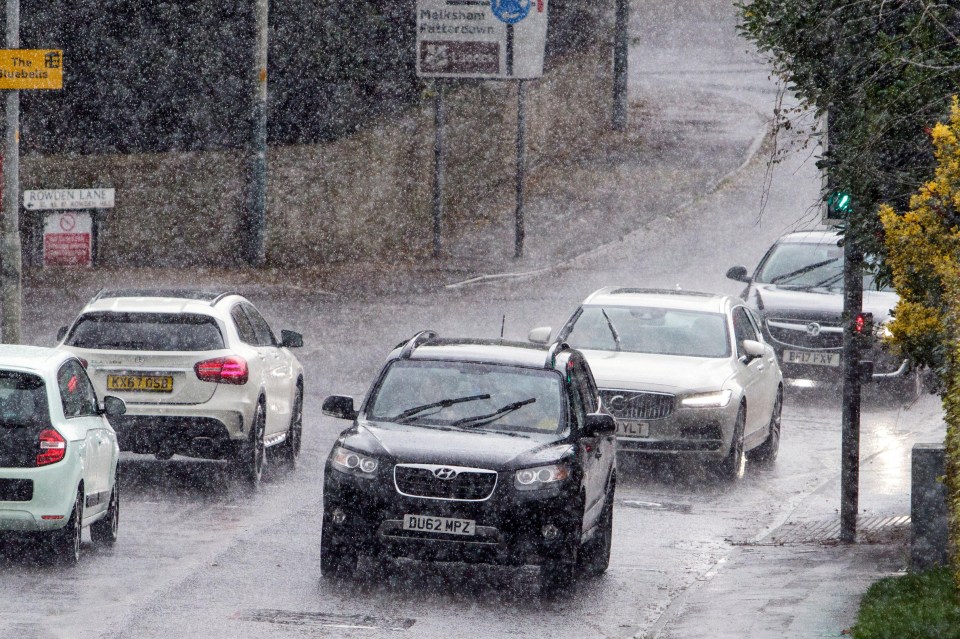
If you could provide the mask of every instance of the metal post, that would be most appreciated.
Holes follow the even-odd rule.
[[[506,76],[511,78],[514,74],[514,24],[506,24]]]
[[[434,168],[432,197],[433,229],[432,253],[435,258],[440,256],[442,245],[442,225],[444,202],[445,170],[444,142],[445,112],[444,92],[445,86],[444,80],[436,80],[435,85],[434,110]]]
[[[3,168],[2,222],[2,253],[0,257],[0,273],[2,292],[0,296],[2,323],[0,327],[3,343],[19,344],[21,340],[22,295],[22,263],[19,221],[19,90],[8,90],[5,101],[6,121],[5,152]],[[19,49],[19,29],[20,15],[19,0],[6,0],[6,49]]]
[[[262,266],[265,261],[266,192],[266,130],[268,19],[269,0],[254,0],[254,12],[253,55],[249,132],[245,154],[245,199],[244,232],[247,236],[246,259],[251,266]]]
[[[862,311],[863,282],[862,277],[863,254],[856,240],[849,218],[844,243],[844,304],[843,361],[841,493],[841,522],[840,539],[845,542],[854,542],[856,537],[859,490],[859,455],[861,392],[859,340],[855,330],[857,317]]]
[[[516,199],[515,222],[515,259],[523,256],[525,234],[524,203],[525,159],[525,136],[526,122],[525,105],[526,81],[520,80],[518,84],[518,111],[516,145]]]
[[[628,117],[628,29],[630,6],[630,0],[616,0],[615,23],[615,36],[613,56],[613,103],[612,126],[614,130],[621,131],[626,128]]]

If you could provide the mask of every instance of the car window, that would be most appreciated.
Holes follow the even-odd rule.
[[[756,332],[753,324],[748,316],[745,308],[741,307],[736,307],[733,312],[733,323],[738,357],[746,354],[742,345],[743,340],[751,340],[758,341]]]
[[[205,315],[180,313],[139,313],[95,312],[82,315],[72,329],[66,344],[77,348],[111,350],[172,351],[201,351],[222,349],[224,345],[221,331],[214,317]]]
[[[462,362],[398,360],[391,363],[368,402],[367,417],[372,420],[399,421],[426,426],[453,426],[539,433],[558,433],[565,429],[562,378],[557,371],[528,369],[515,366]],[[445,406],[438,403],[456,399]]]
[[[775,244],[759,268],[755,278],[756,283],[767,283],[789,288],[841,288],[843,284],[843,248],[837,245],[835,239],[821,243],[803,242],[786,242]],[[875,274],[877,259],[869,255],[864,258],[866,266],[863,277],[864,289],[878,289]]]
[[[620,350],[628,352],[703,357],[728,357],[730,353],[728,330],[725,315],[718,313],[649,307],[585,306],[561,338],[576,349],[615,351],[617,347],[614,331],[619,339]]]
[[[237,329],[240,340],[245,343],[251,345],[257,345],[257,340],[256,335],[250,321],[239,304],[231,308],[231,316]]]
[[[576,386],[582,404],[586,413],[595,413],[598,409],[597,399],[598,393],[590,380],[591,377],[586,367],[586,363],[576,359],[573,369],[573,380]]]
[[[58,372],[57,378],[65,417],[75,417],[97,415],[98,410],[95,392],[83,367],[76,360],[70,360],[63,365]]]
[[[268,324],[255,308],[250,303],[241,303],[240,305],[247,316],[249,320],[255,336],[255,343],[252,345],[261,346],[277,346],[277,341]]]
[[[12,371],[0,371],[0,428],[49,423],[49,414],[44,381],[38,376],[30,374]]]

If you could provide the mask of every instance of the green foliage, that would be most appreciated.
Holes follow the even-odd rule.
[[[872,585],[862,599],[857,622],[852,631],[854,639],[960,639],[960,606],[957,602],[955,586],[948,569],[938,569],[927,572],[883,579]]]
[[[924,128],[946,114],[950,97],[960,83],[960,8],[954,3],[827,0],[744,0],[738,4],[742,18],[740,30],[768,59],[787,88],[801,99],[799,110],[778,110],[779,126],[789,128],[798,111],[810,109],[818,116],[830,112],[830,151],[818,164],[830,173],[833,188],[849,193],[857,211],[848,222],[855,227],[866,251],[883,256],[882,230],[875,212],[882,202],[904,207],[912,193],[932,171],[934,160]]]

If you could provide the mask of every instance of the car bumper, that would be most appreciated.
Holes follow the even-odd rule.
[[[680,454],[721,458],[728,454],[732,440],[739,405],[734,397],[725,408],[677,408],[667,417],[660,419],[641,421],[649,426],[649,436],[641,437],[617,436],[617,451],[623,453]]]
[[[406,497],[395,490],[389,475],[383,474],[376,479],[363,479],[346,475],[328,467],[326,471],[323,522],[325,542],[333,547],[351,547],[362,554],[416,559],[509,565],[540,564],[547,557],[561,557],[572,552],[572,536],[579,534],[582,515],[577,506],[578,500],[565,491],[548,489],[536,494],[522,494],[514,489],[512,481],[501,481],[489,500],[478,502]],[[477,531],[471,536],[404,531],[403,522],[405,514],[473,520]],[[555,538],[546,539],[543,530],[550,523],[559,532]]]
[[[80,484],[81,474],[76,453],[68,449],[68,453],[63,460],[51,465],[38,468],[0,468],[0,523],[0,531],[32,532],[57,530],[65,526],[68,520],[77,496],[77,489]]]

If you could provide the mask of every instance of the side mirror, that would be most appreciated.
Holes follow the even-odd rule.
[[[616,422],[614,417],[605,413],[592,413],[586,415],[586,419],[584,427],[584,437],[593,437],[611,435],[616,432]]]
[[[123,399],[115,396],[105,396],[103,399],[103,407],[100,413],[109,417],[114,416],[120,416],[126,414],[126,405]]]
[[[64,326],[58,330],[57,337],[57,342],[61,342],[66,336],[70,327]]]
[[[336,418],[354,420],[357,416],[357,412],[354,407],[354,399],[349,396],[332,395],[327,397],[322,404],[322,414]]]
[[[727,278],[737,281],[747,283],[751,281],[746,268],[743,266],[734,266],[729,269],[726,274]]]
[[[281,330],[281,346],[287,348],[299,348],[303,347],[303,338],[301,334],[290,330]]]
[[[767,352],[766,347],[760,342],[753,340],[743,340],[742,343],[743,349],[748,359],[751,360],[765,356]]]
[[[538,327],[531,330],[528,334],[528,341],[532,343],[545,345],[549,344],[552,331],[552,328],[548,326]]]

